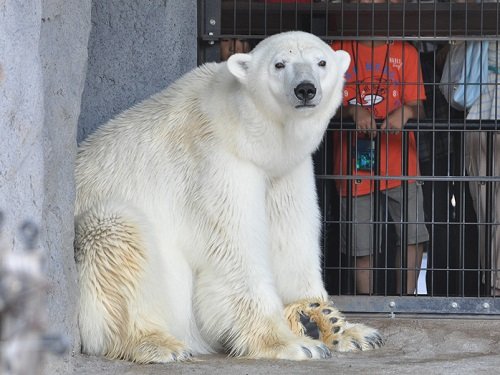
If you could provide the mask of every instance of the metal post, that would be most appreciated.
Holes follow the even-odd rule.
[[[221,31],[221,0],[198,0],[199,19],[200,41],[199,39],[200,47],[200,53],[198,57],[198,64],[220,60],[219,42]]]

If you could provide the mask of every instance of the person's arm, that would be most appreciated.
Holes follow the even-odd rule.
[[[422,100],[416,100],[411,102],[406,103],[402,106],[390,113],[381,125],[381,129],[386,129],[391,132],[396,134],[405,126],[409,119],[423,118],[425,116],[423,104]]]
[[[405,126],[409,119],[424,118],[425,116],[423,102],[426,98],[425,93],[425,89],[423,83],[423,79],[418,52],[414,46],[408,44],[404,44],[403,71],[402,79],[406,84],[402,93],[403,106],[391,112],[382,124],[381,129],[385,129],[393,133],[397,133]]]

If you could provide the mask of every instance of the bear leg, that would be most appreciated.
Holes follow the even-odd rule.
[[[359,351],[374,349],[383,345],[384,341],[378,331],[362,324],[354,324],[347,322],[339,311],[334,307],[332,302],[315,299],[309,299],[290,304],[285,307],[285,315],[293,332],[300,336],[306,336],[323,341],[331,350],[342,352]]]
[[[108,206],[88,211],[76,218],[75,237],[75,258],[79,275],[80,293],[79,325],[82,343],[82,351],[88,354],[103,355],[111,359],[124,359],[140,363],[158,363],[188,360],[192,355],[182,342],[169,334],[161,317],[144,314],[144,298],[141,298],[141,290],[140,283],[143,278],[148,259],[146,249],[144,234],[139,224],[140,220],[125,209]]]

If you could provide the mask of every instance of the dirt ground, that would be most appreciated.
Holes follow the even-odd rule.
[[[324,374],[453,374],[500,374],[500,319],[481,319],[477,317],[454,319],[440,319],[425,317],[399,317],[391,318],[387,316],[370,317],[348,316],[351,321],[364,322],[380,329],[386,340],[386,344],[383,348],[373,351],[353,353],[334,353],[332,358],[325,360],[296,362],[292,361],[266,360],[252,360],[229,358],[222,355],[201,356],[190,362],[159,365],[139,365],[121,361],[111,361],[101,358],[78,355],[73,374],[126,375],[183,374],[189,375],[206,374],[226,375],[233,374],[263,374],[267,375],[282,374],[305,374],[309,375]]]

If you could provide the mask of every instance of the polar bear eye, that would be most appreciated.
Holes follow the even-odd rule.
[[[275,68],[277,69],[281,69],[285,68],[285,64],[281,62],[279,62],[275,64]]]
[[[324,60],[320,60],[322,61],[319,61],[318,65],[321,67],[325,67],[326,65],[326,61]]]

